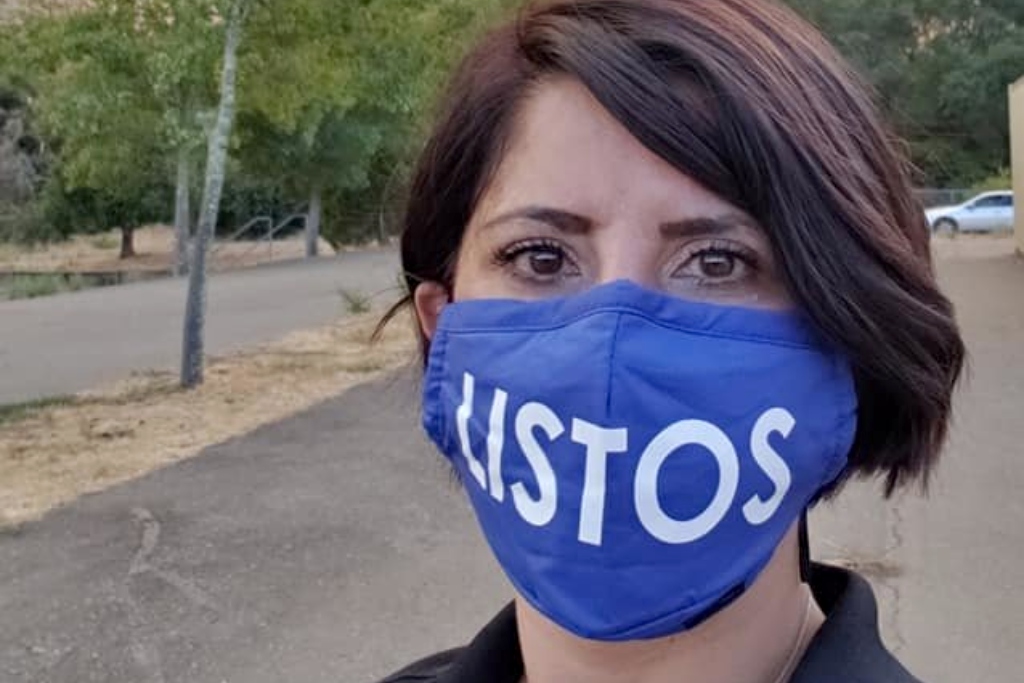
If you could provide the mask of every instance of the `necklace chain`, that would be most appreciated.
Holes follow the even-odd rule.
[[[814,609],[814,601],[810,590],[808,590],[806,607],[799,631],[785,663],[774,683],[785,683],[795,670],[797,664],[797,660],[807,637],[811,623],[811,619]]]
[[[811,623],[811,618],[814,611],[814,601],[811,593],[808,589],[806,607],[799,631],[789,653],[785,664],[777,677],[773,683],[785,683],[795,670],[798,658],[801,652],[802,646],[806,640]],[[525,672],[520,683],[528,683],[528,679]]]

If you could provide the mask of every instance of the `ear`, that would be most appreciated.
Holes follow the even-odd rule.
[[[413,297],[415,311],[423,334],[427,340],[431,340],[436,332],[439,317],[444,307],[448,304],[450,299],[448,290],[441,284],[434,282],[423,282],[416,287]]]

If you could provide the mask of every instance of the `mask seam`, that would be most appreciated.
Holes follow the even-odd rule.
[[[519,326],[512,329],[505,327],[486,327],[455,329],[447,329],[448,334],[455,336],[469,336],[481,334],[509,334],[529,332],[548,332],[558,330],[603,313],[620,313],[620,323],[622,316],[629,315],[666,329],[708,338],[761,343],[787,348],[816,351],[821,349],[810,343],[796,342],[763,336],[753,335],[718,333],[682,325],[674,325],[631,309],[608,307],[587,312],[558,323],[546,325]]]
[[[838,412],[836,427],[834,431],[833,444],[832,469],[837,465],[842,465],[839,471],[826,486],[830,486],[848,467],[848,463],[840,462],[850,454],[842,452],[843,440],[843,428],[844,419],[848,417],[846,414],[848,406],[844,403]],[[839,381],[842,382],[847,379],[845,371],[847,367],[845,360],[839,356],[834,355],[832,364],[836,375]],[[855,421],[854,428],[854,436],[856,433],[857,423]]]
[[[677,628],[676,633],[692,631],[694,626],[686,625],[699,618],[720,600],[720,595],[713,599],[709,598],[698,600],[690,600],[686,605],[669,610],[656,616],[647,618],[644,622],[612,633],[605,634],[601,637],[607,637],[613,642],[620,642],[624,639],[635,639],[635,634],[647,631],[657,624],[670,620],[678,622],[682,618],[682,632]],[[712,613],[704,615],[703,621],[719,613],[721,609]],[[749,589],[744,581],[743,593]],[[728,588],[717,592],[722,593],[727,592]],[[722,585],[730,585],[726,582],[718,582]]]
[[[437,407],[441,405],[443,381],[441,369],[447,366],[448,333],[439,330],[432,343],[431,356],[436,355],[437,362],[428,362],[426,382],[429,396],[423,405],[435,406],[428,416],[431,421],[435,422],[439,434],[445,434],[445,443],[443,447],[447,448],[449,438],[445,416],[445,410]]]
[[[607,384],[605,412],[606,417],[611,415],[612,387],[616,353],[617,343],[621,328],[623,315],[621,313],[616,321],[615,328],[612,335],[607,374]]]

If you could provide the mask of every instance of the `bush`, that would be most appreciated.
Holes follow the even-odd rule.
[[[372,165],[368,185],[362,189],[330,192],[324,198],[324,219],[321,234],[336,250],[345,245],[363,244],[375,240],[382,241],[394,236],[399,232],[406,183],[410,170],[408,162],[401,154],[383,152],[377,156]]]
[[[225,236],[231,234],[256,217],[267,216],[273,219],[275,225],[295,211],[296,204],[287,200],[280,189],[268,183],[255,182],[229,178],[223,189],[218,225],[218,235]],[[242,236],[241,239],[259,239],[265,236],[266,225],[260,225],[257,230]]]
[[[989,177],[973,186],[972,190],[976,193],[991,191],[1007,190],[1013,188],[1012,174],[1010,168],[1004,168],[998,173]]]
[[[101,233],[123,226],[137,226],[166,220],[168,211],[173,211],[174,189],[171,184],[163,184],[138,187],[135,196],[114,194],[85,188],[67,189],[58,174],[50,177],[34,204],[35,218],[29,226],[28,242],[50,242],[66,239],[75,234]]]
[[[78,276],[67,277],[58,274],[50,275],[19,275],[12,278],[7,289],[7,299],[12,300],[37,298],[67,292],[77,291],[86,288],[88,284],[85,279]]]
[[[365,313],[371,310],[371,305],[370,298],[361,292],[356,290],[340,289],[339,292],[344,302],[347,313],[354,315]]]
[[[31,245],[59,241],[65,237],[53,225],[46,220],[45,208],[40,201],[36,200],[31,202],[19,204],[5,204],[0,207],[0,242],[12,243],[22,245]]]
[[[99,250],[107,250],[118,249],[121,243],[119,238],[110,234],[104,234],[93,238],[89,242],[92,247]]]

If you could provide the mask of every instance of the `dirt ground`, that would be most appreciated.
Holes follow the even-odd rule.
[[[277,343],[231,357],[209,361],[205,385],[193,392],[181,391],[170,373],[142,373],[115,385],[63,399],[0,416],[0,528],[37,518],[51,509],[87,493],[99,491],[177,461],[194,456],[207,447],[297,413],[348,388],[410,361],[415,354],[408,320],[396,319],[378,342],[370,344],[370,335],[380,314],[371,313],[320,329],[296,333]]]
[[[1013,234],[988,235],[984,234],[966,234],[954,236],[936,236],[932,242],[934,257],[938,260],[974,260],[995,258],[1009,255],[1014,253],[1016,246]]]
[[[120,232],[116,230],[101,234],[75,237],[65,242],[31,248],[0,244],[0,272],[166,272],[171,269],[174,240],[173,228],[165,226],[150,226],[136,231],[134,241],[137,257],[123,260],[119,258]],[[305,253],[304,239],[301,235],[291,239],[274,241],[216,242],[211,249],[210,269],[223,270],[257,265],[263,263],[301,258]],[[319,252],[324,255],[334,254],[335,250],[325,240],[320,240]]]

